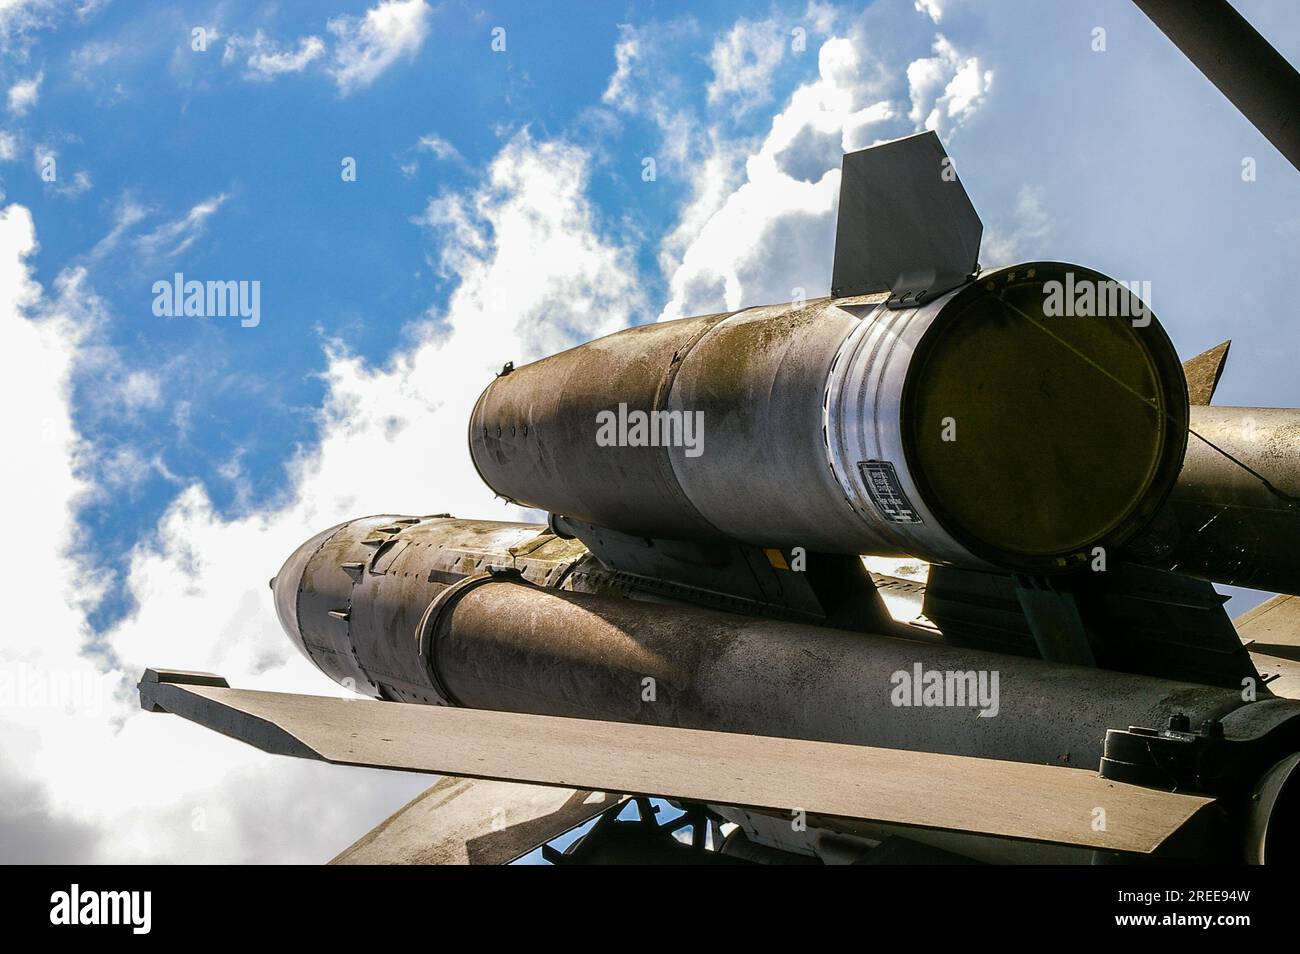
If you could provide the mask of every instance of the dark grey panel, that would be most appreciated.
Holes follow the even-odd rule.
[[[832,282],[833,296],[842,297],[890,290],[892,299],[925,300],[959,285],[976,271],[983,226],[936,133],[928,131],[844,155]]]

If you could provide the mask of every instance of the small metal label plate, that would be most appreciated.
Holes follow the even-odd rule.
[[[885,520],[895,523],[912,524],[922,524],[922,520],[911,504],[899,482],[894,465],[890,461],[869,460],[859,462],[858,466],[870,498],[878,511]]]

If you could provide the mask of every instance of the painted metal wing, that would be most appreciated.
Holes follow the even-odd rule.
[[[218,676],[150,669],[139,684],[143,708],[173,713],[269,752],[345,764],[727,805],[787,815],[796,809],[813,818],[862,820],[897,826],[968,833],[1114,852],[1151,853],[1204,822],[1214,800],[1110,782],[1087,770],[890,749],[708,731],[464,709],[232,689]],[[1100,831],[1094,821],[1100,807],[1108,820]]]

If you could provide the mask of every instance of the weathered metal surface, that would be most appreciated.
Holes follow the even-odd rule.
[[[648,539],[553,515],[551,523],[556,530],[579,539],[602,564],[613,569],[611,579],[643,592],[736,612],[822,622],[829,616],[809,581],[812,574],[774,565],[762,550],[720,540],[712,543]]]
[[[1231,343],[1230,339],[1184,362],[1183,367],[1187,383],[1190,404],[1194,406],[1210,404],[1224,369]]]
[[[705,728],[1079,765],[1095,764],[1106,729],[1131,724],[1161,724],[1173,711],[1186,711],[1199,723],[1243,704],[1238,692],[1100,670],[1058,666],[937,642],[931,633],[910,640],[681,607],[624,598],[615,574],[595,564],[582,548],[528,525],[438,520],[409,524],[399,533],[411,543],[391,572],[352,578],[309,563],[307,583],[288,578],[288,567],[277,579],[277,590],[307,593],[303,607],[349,606],[349,620],[298,618],[293,624],[318,635],[334,624],[330,642],[315,645],[313,659],[348,658],[366,679],[352,687],[384,698],[429,703],[447,699],[472,707]],[[917,664],[930,671],[999,673],[999,715],[979,719],[971,707],[898,707],[890,700],[896,672],[910,673]],[[486,578],[439,614],[432,631],[421,625],[430,603],[452,583],[484,574],[495,565],[520,572],[519,582]],[[355,540],[351,547],[330,551],[335,559],[352,562],[372,531],[364,524],[342,534]],[[647,679],[653,680],[653,702],[644,698]],[[321,583],[334,589],[324,595],[310,592]],[[526,586],[530,578],[551,588]]]
[[[936,133],[928,131],[847,154],[843,156],[832,280],[833,294],[838,297],[884,291],[902,303],[918,303],[963,283],[977,270],[982,224]]]
[[[337,682],[364,694],[409,702],[432,703],[439,699],[415,647],[415,629],[428,604],[447,586],[496,566],[518,571],[521,578],[540,585],[560,585],[576,565],[593,562],[581,542],[558,539],[536,524],[456,520],[444,514],[426,517],[378,516],[343,523],[309,540],[291,555],[272,583],[278,615],[291,640],[315,665]],[[609,576],[597,567],[591,568],[594,576]]]
[[[644,539],[553,514],[548,525],[554,532],[582,540],[599,563],[611,570],[593,572],[592,561],[575,568],[563,587],[580,592],[596,592],[717,609],[741,614],[814,623],[847,629],[896,634],[901,632],[882,602],[859,556],[797,549],[759,548],[724,541],[706,542]]]
[[[1299,170],[1300,166],[1300,73],[1225,0],[1134,0],[1137,5],[1248,120]]]
[[[1057,263],[1033,263],[983,274],[978,281],[912,310],[890,311],[881,296],[768,307],[623,331],[498,376],[479,398],[468,433],[479,475],[501,496],[575,520],[641,538],[719,542],[842,553],[909,554],[940,562],[1056,573],[1091,559],[1093,546],[1115,547],[1146,525],[1177,477],[1186,438],[1186,389],[1176,355],[1157,322],[1136,323],[1117,316],[1066,320],[1045,315],[1048,281],[1108,282],[1092,270]]]
[[[1300,598],[1287,594],[1280,594],[1254,608],[1236,619],[1235,625],[1270,693],[1286,698],[1300,699]]]
[[[469,423],[470,449],[480,477],[498,494],[516,502],[644,536],[705,540],[718,534],[682,494],[662,447],[596,446],[597,413],[616,410],[621,402],[631,411],[648,413],[662,408],[678,364],[695,341],[725,315],[715,315],[637,326],[518,368],[495,379],[478,400]],[[562,498],[566,507],[547,505]]]
[[[1138,558],[1150,564],[1208,580],[1274,592],[1300,593],[1300,474],[1300,410],[1290,409],[1209,406],[1192,408],[1187,456],[1176,486],[1148,532],[1135,545]]]
[[[164,679],[141,685],[142,701],[268,751],[354,765],[635,794],[807,814],[808,818],[852,818],[918,828],[974,832],[1004,838],[1146,854],[1158,851],[1171,838],[1205,820],[1214,800],[1106,782],[1085,770],[735,734],[438,707],[414,706],[169,683]],[[1099,806],[1107,813],[1104,831],[1093,823]]]
[[[1296,813],[1300,805],[1300,753],[1295,753],[1280,761],[1263,776],[1252,793],[1246,827],[1246,861],[1253,864],[1294,864],[1300,845],[1296,829]]]
[[[1096,663],[1103,668],[1209,685],[1240,688],[1246,678],[1259,682],[1259,674],[1224,609],[1225,599],[1209,582],[1115,559],[1103,570],[1054,580],[1053,585],[1071,598]],[[960,646],[1031,656],[1037,654],[1035,632],[1024,610],[1026,593],[1011,576],[936,566],[931,568],[922,603],[924,615],[942,631],[945,641]]]
[[[856,552],[860,544],[892,551],[897,546],[849,509],[827,459],[824,402],[831,368],[845,337],[882,307],[883,295],[871,303],[858,302],[846,307],[828,300],[809,301],[805,306],[775,305],[742,311],[713,326],[681,360],[667,404],[670,413],[698,415],[705,435],[702,454],[690,457],[686,446],[663,449],[683,492],[722,535],[758,547],[802,547],[816,551]]]
[[[489,865],[506,863],[585,822],[623,799],[620,795],[599,792],[446,776],[332,859],[331,864],[392,864]]]
[[[1220,717],[1244,704],[1240,692],[1089,668],[1060,665],[961,648],[697,610],[539,589],[497,580],[466,593],[442,622],[432,666],[458,699],[469,707],[772,735],[1035,762],[1090,766],[1097,764],[1106,728],[1161,724],[1174,712],[1186,712],[1195,724]],[[905,707],[895,704],[895,689],[904,676],[910,680],[918,667],[925,671],[998,674],[998,715],[979,718],[976,704]]]

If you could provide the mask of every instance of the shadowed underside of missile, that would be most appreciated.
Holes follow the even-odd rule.
[[[1292,410],[1209,407],[1228,345],[1181,365],[1161,325],[1131,290],[1084,266],[1047,261],[983,271],[977,262],[982,226],[936,135],[927,132],[845,156],[830,297],[639,326],[499,374],[481,395],[468,424],[469,449],[480,477],[502,498],[548,513],[545,525],[382,514],[338,524],[304,542],[271,582],[276,612],[291,641],[320,670],[367,701],[232,690],[219,676],[150,669],[139,686],[144,707],[175,713],[278,754],[448,776],[339,856],[337,862],[509,862],[538,847],[550,862],[959,862],[1293,861],[1300,846],[1300,599],[1300,414]],[[1212,581],[1267,588],[1283,594],[1232,624]],[[864,555],[912,560],[910,579],[867,572]]]

